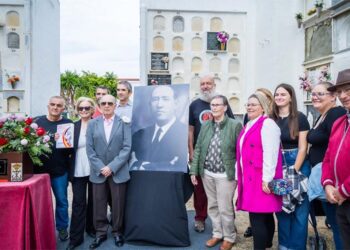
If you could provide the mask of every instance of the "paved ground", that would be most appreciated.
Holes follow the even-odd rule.
[[[131,250],[140,250],[165,249],[169,250],[182,249],[192,249],[194,250],[209,249],[205,247],[205,243],[211,236],[211,231],[210,220],[207,220],[207,227],[204,233],[197,233],[192,229],[194,213],[193,209],[192,198],[186,205],[188,212],[189,228],[191,243],[191,247],[181,248],[172,248],[156,246],[143,246],[126,244],[120,249]],[[237,241],[236,245],[231,250],[246,249],[252,249],[252,238],[247,239],[242,236],[247,226],[248,221],[248,217],[247,213],[243,212],[237,212],[236,224],[238,232]],[[327,241],[327,249],[335,249],[332,237],[331,232],[324,224],[324,217],[317,217],[319,233],[325,237]],[[112,249],[118,249],[114,244],[112,236],[107,241],[103,243],[99,249],[103,250]],[[86,235],[84,243],[76,250],[88,249],[89,244],[94,240]],[[61,250],[65,249],[69,241],[61,242],[58,239],[57,244],[57,249]],[[277,230],[275,233],[273,248],[271,249],[277,249],[278,242],[277,241]],[[69,203],[71,209],[71,201],[72,195],[71,190],[69,187]],[[309,224],[309,235],[314,235],[312,227]],[[220,247],[212,248],[213,249],[217,249]]]

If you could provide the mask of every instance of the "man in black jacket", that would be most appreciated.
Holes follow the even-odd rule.
[[[55,217],[56,227],[59,233],[59,239],[63,241],[67,240],[69,236],[67,231],[69,218],[68,215],[68,201],[67,197],[68,177],[69,159],[72,153],[72,149],[57,149],[54,136],[57,131],[57,125],[71,123],[72,121],[63,117],[62,114],[65,108],[65,101],[63,97],[59,96],[54,96],[49,99],[48,108],[48,114],[35,118],[35,123],[47,131],[50,135],[52,153],[47,157],[41,157],[43,164],[42,166],[34,166],[34,173],[47,173],[50,175],[51,185],[56,201]]]

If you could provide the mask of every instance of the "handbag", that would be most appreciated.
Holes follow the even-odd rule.
[[[281,196],[286,195],[292,192],[293,188],[292,183],[293,182],[288,179],[275,179],[268,183],[268,186],[272,193],[276,194]]]

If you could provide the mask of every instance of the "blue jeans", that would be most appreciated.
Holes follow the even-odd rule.
[[[340,235],[339,227],[337,223],[336,216],[336,210],[338,205],[336,204],[330,204],[332,203],[322,201],[322,206],[326,216],[328,224],[330,224],[333,233],[333,237],[336,249],[339,250],[343,249],[343,246],[342,241]]]
[[[306,193],[304,199],[301,204],[297,205],[294,212],[288,214],[283,211],[276,214],[278,221],[278,232],[279,248],[284,250],[289,249],[298,250],[302,250],[306,249],[307,241],[308,225],[309,205],[309,201]],[[298,150],[298,149],[285,151],[284,156],[287,165],[294,165],[297,156]],[[300,169],[303,174],[308,177],[311,172],[311,167],[308,161],[306,159]]]
[[[51,179],[51,186],[55,197],[56,203],[55,215],[56,225],[56,229],[58,230],[67,229],[68,227],[68,223],[69,219],[68,214],[68,201],[67,197],[68,179],[68,175],[66,172],[64,175],[52,178]]]

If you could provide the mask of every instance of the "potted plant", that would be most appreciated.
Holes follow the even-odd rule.
[[[2,169],[2,175],[0,176],[0,180],[17,181],[22,181],[32,175],[32,164],[39,165],[43,165],[39,157],[51,153],[50,144],[50,137],[43,128],[39,127],[33,120],[31,117],[27,117],[12,114],[0,118],[0,169]]]
[[[225,50],[226,48],[226,44],[229,38],[229,34],[228,33],[224,31],[217,32],[217,36],[216,34],[217,39],[220,44],[220,48],[221,50]]]
[[[303,17],[302,13],[298,12],[300,13],[296,13],[295,17],[297,21],[298,27],[299,28],[301,28],[302,23],[303,19]]]
[[[316,1],[315,6],[318,18],[319,16],[320,18],[323,7],[324,4],[323,1],[319,2],[320,1]]]

